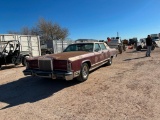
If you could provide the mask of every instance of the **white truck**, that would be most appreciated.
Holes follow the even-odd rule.
[[[146,40],[146,38],[141,38],[137,44],[136,50],[139,51],[141,51],[141,49],[147,49]],[[156,49],[154,48],[157,47],[157,44],[153,39],[152,44],[151,50],[152,50]]]
[[[150,35],[152,39],[152,48],[150,49],[154,50],[156,46],[157,47],[160,47],[160,34],[150,34]],[[147,49],[146,42],[146,38],[141,38],[137,44],[136,50],[139,51],[142,49]]]
[[[156,45],[156,47],[160,47],[160,33],[158,34],[152,34],[150,35],[152,39],[153,43],[154,41]]]

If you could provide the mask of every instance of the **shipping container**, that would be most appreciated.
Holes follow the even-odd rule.
[[[52,48],[52,51],[54,54],[63,52],[64,49],[70,44],[75,43],[73,41],[69,40],[51,40],[46,42],[47,46],[47,48],[51,50]]]

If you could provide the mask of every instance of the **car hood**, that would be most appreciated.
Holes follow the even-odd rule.
[[[48,54],[38,57],[29,58],[28,60],[32,60],[41,59],[49,58],[57,60],[68,60],[72,61],[80,59],[87,55],[88,56],[92,55],[94,53],[83,51],[77,51],[75,52],[65,52],[54,54]]]

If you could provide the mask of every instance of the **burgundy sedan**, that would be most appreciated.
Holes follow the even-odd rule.
[[[87,42],[85,43],[78,43],[70,44],[62,53],[54,54],[49,54],[42,56],[30,58],[27,59],[27,65],[25,70],[23,71],[24,75],[30,75],[34,76],[50,78],[55,79],[60,79],[71,80],[76,77],[76,80],[81,81],[81,82],[87,80],[89,75],[89,71],[90,71],[96,68],[105,64],[106,65],[110,65],[112,64],[112,60],[116,55],[117,57],[117,50],[113,48],[110,48],[106,43],[102,42]]]

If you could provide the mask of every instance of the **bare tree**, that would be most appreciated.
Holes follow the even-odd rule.
[[[7,33],[12,34],[16,34],[31,35],[39,35],[43,41],[52,40],[61,40],[59,39],[64,40],[66,37],[67,39],[67,37],[69,33],[67,28],[62,28],[59,24],[55,23],[54,23],[51,21],[47,21],[43,18],[39,19],[39,20],[36,26],[31,28],[31,29],[27,27],[22,27],[20,31],[21,32],[10,31]]]
[[[9,30],[11,31],[8,31],[8,34],[19,34],[19,32],[13,31]]]
[[[69,34],[68,29],[66,28],[62,28],[60,33],[60,37],[63,41]]]
[[[30,35],[31,31],[28,27],[23,27],[22,29],[21,27],[20,34],[25,35]]]
[[[38,27],[34,27],[30,29],[30,34],[33,35],[41,35],[41,33]]]
[[[56,40],[54,39],[58,40],[61,39],[65,39],[68,35],[68,29],[64,28],[61,28],[59,24],[55,23],[54,24],[50,21],[46,21],[45,19],[41,18],[39,21],[37,26],[43,35],[42,34],[43,38],[45,38],[47,40]]]

